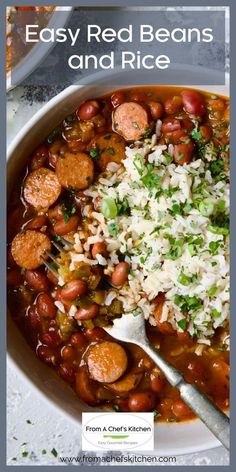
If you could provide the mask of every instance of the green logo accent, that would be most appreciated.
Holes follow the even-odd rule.
[[[120,439],[128,438],[130,436],[128,435],[103,435],[104,438]]]

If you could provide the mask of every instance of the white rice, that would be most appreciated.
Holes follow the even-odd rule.
[[[127,284],[120,289],[118,293],[111,291],[106,298],[105,305],[109,305],[115,297],[122,301],[125,313],[140,308],[145,318],[149,320],[151,324],[155,324],[153,299],[161,292],[165,293],[166,300],[160,322],[168,321],[175,330],[183,332],[183,320],[190,335],[195,335],[200,343],[208,344],[217,327],[227,326],[229,315],[229,258],[228,237],[213,233],[208,229],[211,223],[210,218],[202,215],[196,206],[181,214],[173,212],[173,205],[192,205],[197,197],[210,200],[216,208],[220,201],[224,201],[225,211],[229,210],[229,185],[225,182],[214,182],[205,162],[201,158],[183,166],[167,162],[166,151],[172,157],[174,146],[156,145],[156,137],[130,147],[126,147],[126,157],[123,161],[123,167],[111,162],[95,185],[86,190],[85,194],[93,198],[110,198],[120,203],[128,202],[131,214],[123,214],[109,221],[99,212],[93,211],[89,228],[91,235],[84,243],[82,254],[80,236],[75,236],[75,251],[71,253],[71,271],[76,267],[76,262],[82,261],[92,265],[101,264],[104,268],[104,274],[111,275],[115,266],[120,260],[120,252],[130,265],[130,272]],[[147,165],[152,165],[159,181],[160,189],[166,191],[157,196],[144,185],[143,177]],[[89,258],[90,245],[98,241],[105,241],[110,257],[97,256],[95,261]],[[176,297],[195,297],[199,302],[199,308],[184,310],[175,303]],[[181,252],[177,258],[167,257],[176,241],[182,241]],[[195,246],[195,254],[190,253],[189,241],[202,237],[202,243]],[[216,242],[220,245],[215,254],[210,253],[209,244]],[[182,273],[192,281],[184,286],[179,278]],[[145,160],[145,167],[141,173],[138,168],[140,163],[139,159]],[[109,232],[112,224],[117,228],[117,237]],[[207,160],[210,160],[210,144],[207,148]],[[212,296],[208,292],[213,286],[215,292]],[[203,188],[202,193],[196,190],[200,184]],[[155,130],[159,131],[159,122]]]

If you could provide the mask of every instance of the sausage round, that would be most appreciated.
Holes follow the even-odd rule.
[[[94,176],[94,166],[92,161],[86,153],[79,152],[75,154],[71,153],[67,153],[62,157],[59,158],[56,165],[56,174],[60,183],[64,188],[68,189],[83,190],[89,187],[93,180]]]
[[[140,382],[142,378],[142,373],[134,373],[130,372],[122,377],[122,378],[111,384],[109,384],[109,388],[117,394],[120,395],[133,390],[137,387]]]
[[[134,141],[140,139],[145,133],[149,127],[148,114],[147,110],[143,106],[138,103],[134,102],[124,102],[119,106],[115,109],[113,117],[113,128],[117,133],[122,135],[127,141]]]
[[[51,247],[51,243],[49,238],[44,234],[40,232],[32,230],[28,230],[17,234],[15,238],[13,239],[11,249],[12,255],[16,263],[21,267],[27,269],[35,269],[39,267],[43,263],[43,259],[47,259],[47,251],[50,251]]]
[[[112,383],[119,379],[123,375],[126,370],[128,362],[127,356],[124,348],[115,342],[103,341],[92,346],[89,351],[88,358],[88,366],[89,372],[92,378],[99,382]]]
[[[108,133],[101,135],[94,138],[89,146],[89,149],[97,151],[98,155],[97,163],[100,170],[104,171],[106,169],[108,162],[114,162],[120,164],[125,157],[125,143],[124,139],[120,136],[114,133]]]
[[[58,198],[61,192],[61,186],[59,181],[56,175],[53,171],[43,167],[41,167],[28,175],[25,181],[23,194],[26,201],[38,210],[42,209],[46,209],[52,205]]]

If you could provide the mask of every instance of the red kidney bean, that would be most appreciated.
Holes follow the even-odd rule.
[[[107,339],[108,336],[105,330],[99,327],[93,327],[95,328],[87,329],[85,330],[85,334],[86,338],[87,338],[92,341],[97,341],[103,339]]]
[[[41,338],[42,343],[48,346],[52,347],[56,347],[60,345],[62,341],[60,336],[58,332],[54,330],[53,331],[49,331],[43,334]]]
[[[167,99],[164,103],[164,107],[166,114],[172,115],[177,114],[179,113],[182,107],[182,100],[181,96],[174,96],[174,97]]]
[[[67,382],[71,384],[73,384],[75,380],[75,370],[69,363],[63,362],[59,367],[58,371],[60,376]]]
[[[73,280],[67,283],[66,286],[62,288],[61,292],[61,296],[63,299],[71,301],[78,297],[80,297],[86,294],[88,289],[87,284],[86,282],[80,279],[76,279],[78,280]]]
[[[128,402],[128,406],[131,412],[145,412],[153,410],[155,408],[157,400],[156,395],[151,391],[145,391],[141,392],[136,392],[130,395]]]
[[[162,104],[163,103],[152,101],[148,102],[148,104],[150,109],[151,115],[154,120],[156,120],[162,117],[164,112],[164,108]]]
[[[66,235],[67,234],[73,231],[77,231],[76,230],[79,224],[79,216],[77,215],[72,215],[67,223],[64,219],[59,221],[55,224],[53,228],[55,233],[60,236]]]
[[[173,118],[168,118],[164,120],[161,127],[161,131],[165,134],[166,133],[175,131],[181,128],[181,125],[180,120]]]
[[[178,399],[174,401],[172,407],[172,411],[175,416],[180,419],[186,418],[190,416],[193,416],[193,414],[189,407],[185,404],[183,400],[179,399]]]
[[[103,242],[98,242],[93,245],[91,253],[94,260],[95,259],[96,259],[97,254],[101,255],[105,257],[109,256],[108,255],[108,252],[106,246],[107,245]]]
[[[197,115],[201,116],[205,114],[206,112],[206,108],[204,103],[203,98],[200,94],[200,93],[194,90],[187,90],[182,92],[181,92],[184,108],[186,112],[192,115]]]
[[[55,299],[56,301],[60,301],[64,306],[67,310],[69,310],[71,306],[71,303],[68,301],[62,298],[61,294],[62,290],[61,288],[57,288],[55,294]]]
[[[42,293],[44,294],[40,294],[37,299],[37,309],[40,316],[44,318],[53,318],[56,316],[57,310],[52,297],[46,293]]]
[[[37,348],[36,352],[37,354],[44,362],[55,365],[58,363],[59,359],[58,353],[56,352],[55,351],[55,350],[48,346],[41,345]]]
[[[75,349],[71,346],[64,346],[61,351],[61,356],[64,361],[73,361],[75,358],[76,354]]]
[[[32,155],[29,163],[29,167],[30,171],[32,171],[44,166],[49,156],[49,152],[48,147],[44,145],[40,145],[35,151]]]
[[[111,97],[111,101],[113,108],[115,108],[121,104],[125,101],[125,96],[124,92],[120,91],[118,91],[114,93]]]
[[[77,116],[82,120],[84,121],[89,120],[94,117],[99,113],[100,107],[98,101],[94,100],[88,100],[82,104],[76,112]]]
[[[194,128],[194,123],[188,118],[184,118],[182,119],[181,120],[181,125],[184,130],[188,131],[192,131]]]
[[[193,142],[189,142],[191,143],[179,144],[175,145],[174,148],[174,160],[176,164],[181,165],[190,163],[192,161],[194,149],[194,145]]]
[[[21,269],[12,269],[14,270],[9,270],[7,273],[7,285],[10,286],[18,286],[22,284],[23,282],[22,276],[20,270]]]
[[[160,393],[163,389],[166,382],[163,374],[156,368],[155,368],[151,371],[150,376],[150,384],[151,388],[155,393],[160,394]]]
[[[29,322],[32,329],[35,330],[35,331],[40,329],[41,323],[40,317],[36,307],[36,305],[32,305],[28,308],[27,313],[27,319]]]
[[[78,310],[73,317],[77,320],[87,320],[92,319],[96,317],[99,311],[99,306],[95,303],[94,303],[89,306],[85,308],[81,307]]]
[[[77,350],[83,350],[87,343],[87,341],[83,333],[81,332],[76,332],[71,335],[70,342]]]
[[[33,229],[38,230],[36,229],[41,229],[42,227],[47,225],[48,221],[47,217],[44,215],[40,215],[32,219],[28,222],[27,223],[25,227],[28,229]]]
[[[196,357],[195,358],[193,357],[189,362],[187,366],[188,371],[195,377],[199,379],[199,378],[203,379],[205,375],[205,369],[200,358]]]
[[[118,264],[117,265],[114,270],[111,277],[112,284],[116,286],[119,286],[124,284],[128,278],[129,268],[130,270],[130,265],[126,262],[122,262]]]
[[[189,136],[184,129],[179,129],[172,132],[169,132],[165,134],[165,140],[169,145],[169,143],[173,144],[177,144],[181,142],[185,142],[188,138],[189,140]]]
[[[46,275],[38,270],[26,270],[25,274],[25,278],[26,282],[30,285],[31,288],[38,292],[45,292],[49,289],[50,285],[49,281]]]
[[[207,125],[201,125],[199,128],[199,130],[201,134],[201,142],[202,142],[206,143],[210,141],[212,137],[212,129]]]

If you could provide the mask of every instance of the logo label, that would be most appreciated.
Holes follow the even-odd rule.
[[[113,451],[117,450],[128,451],[132,450],[147,451],[152,451],[154,448],[154,417],[153,413],[119,413],[108,412],[104,413],[82,413],[82,450],[86,451],[97,450],[108,450]]]

